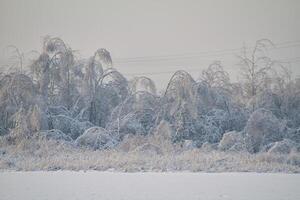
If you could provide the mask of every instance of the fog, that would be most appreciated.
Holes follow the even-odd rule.
[[[221,60],[225,69],[229,71],[233,79],[237,78],[239,73],[236,56],[243,45],[252,47],[258,39],[267,38],[284,47],[270,51],[270,55],[277,59],[291,62],[291,69],[295,71],[295,75],[299,75],[300,71],[298,66],[300,50],[299,45],[300,28],[298,19],[300,18],[300,2],[296,0],[281,1],[265,0],[242,1],[238,0],[222,1],[196,1],[192,0],[186,1],[169,0],[161,1],[138,1],[134,0],[120,1],[113,0],[109,1],[82,1],[60,0],[47,1],[29,0],[25,1],[7,0],[0,0],[0,61],[1,65],[9,64],[10,52],[5,48],[9,45],[15,45],[28,57],[31,50],[40,50],[42,37],[48,35],[61,37],[68,44],[77,51],[77,57],[88,57],[97,49],[101,47],[108,49],[111,53],[114,63],[114,67],[129,77],[136,75],[147,75],[155,81],[159,88],[163,89],[171,75],[178,69],[184,69],[193,74],[194,78],[198,77],[201,69],[206,68],[213,60]]]

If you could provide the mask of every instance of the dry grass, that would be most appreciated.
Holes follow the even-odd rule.
[[[128,172],[145,171],[189,171],[198,172],[202,171],[207,172],[273,172],[296,173],[300,173],[300,154],[294,152],[288,155],[262,153],[256,154],[250,154],[246,152],[231,152],[213,151],[207,152],[200,149],[184,150],[179,146],[173,146],[168,142],[161,144],[157,138],[151,137],[132,137],[124,141],[118,148],[111,150],[102,150],[95,151],[87,149],[78,148],[71,144],[58,142],[51,140],[43,140],[39,139],[25,140],[16,145],[9,145],[4,143],[0,143],[0,170],[22,170],[26,171],[45,170],[101,170],[99,171],[111,170]],[[138,150],[141,145],[149,143],[162,149],[160,152],[154,152],[142,150]]]

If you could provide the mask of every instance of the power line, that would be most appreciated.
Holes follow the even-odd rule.
[[[151,56],[137,57],[125,58],[115,59],[115,63],[133,63],[148,62],[169,61],[181,59],[201,58],[205,57],[218,56],[228,55],[233,53],[237,51],[241,51],[243,49],[241,48],[238,48],[234,49],[230,49],[215,51],[210,51],[198,53],[177,54],[173,54],[160,56]],[[289,48],[296,47],[300,46],[300,41],[291,41],[287,42],[274,44],[275,46],[272,50],[280,49],[285,48]],[[251,47],[247,48],[245,49],[251,49],[249,48]]]
[[[128,75],[132,76],[137,75],[156,75],[161,74],[172,73],[175,71],[173,70],[171,71],[156,72],[142,73],[124,73],[124,75]],[[277,62],[283,63],[287,63],[288,65],[288,63],[293,64],[291,63],[296,63],[300,62],[300,57],[295,57],[293,58],[277,60]],[[194,69],[187,69],[185,70],[194,71],[198,71],[201,69],[192,68]],[[163,66],[166,67],[175,67],[179,68],[181,66],[172,65],[168,65],[170,66]]]
[[[232,53],[223,53],[213,54],[202,56],[198,55],[192,56],[186,56],[170,58],[163,58],[149,59],[137,60],[119,61],[115,61],[115,63],[124,64],[129,63],[127,64],[134,63],[145,63],[162,62],[175,61],[186,60],[202,58],[206,58],[215,56],[216,57],[227,55],[235,55]],[[295,47],[299,47],[300,45],[299,43],[298,45],[294,45],[290,46],[279,47],[273,50],[279,49]]]
[[[238,51],[244,48],[242,46],[241,48],[237,48],[221,50],[212,51],[200,52],[191,53],[175,54],[164,55],[156,56],[146,56],[136,57],[120,58],[116,58],[116,60],[128,60],[135,59],[152,58],[157,58],[174,57],[190,55],[208,54],[213,53],[220,53],[227,52]],[[295,40],[297,41],[291,41],[278,43],[274,44],[275,48],[280,48],[279,46],[285,45],[288,44],[292,44],[291,47],[293,47],[293,45],[298,44],[295,46],[299,46],[300,40]],[[254,46],[250,47],[246,47],[246,49],[252,49]]]
[[[174,72],[178,70],[170,70],[168,71],[155,72],[141,73],[123,73],[124,75],[131,76],[136,76],[153,75],[170,74],[174,73]],[[300,57],[293,57],[295,58],[285,59],[278,60],[278,62],[289,63],[296,63],[300,62]],[[188,68],[184,70],[187,70],[185,71],[194,72],[199,72],[202,70],[199,68]],[[175,66],[167,66],[170,67],[175,67]],[[176,66],[176,68],[177,67],[179,66]]]

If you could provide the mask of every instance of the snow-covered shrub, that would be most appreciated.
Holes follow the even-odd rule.
[[[213,109],[205,115],[199,116],[197,120],[193,120],[190,125],[194,129],[189,129],[193,131],[188,132],[188,135],[186,135],[185,139],[190,139],[196,141],[197,141],[199,147],[203,142],[215,143],[220,141],[224,132],[233,128],[231,126],[232,123],[229,114],[225,111],[218,109]]]
[[[191,150],[197,148],[197,146],[196,142],[195,142],[191,140],[184,140],[182,144],[183,151],[184,150]]]
[[[218,145],[219,144],[215,143],[204,142],[201,146],[201,150],[206,152],[210,152],[216,150],[217,150],[218,146]]]
[[[170,123],[164,120],[163,120],[154,128],[153,129],[151,133],[153,133],[146,136],[148,144],[152,144],[160,148],[161,152],[165,154],[175,153],[182,150],[183,149],[179,146],[182,144],[178,143],[173,143],[174,130],[173,129]]]
[[[126,84],[122,86],[122,84],[117,82],[111,81],[108,83],[100,85],[93,96],[93,100],[87,104],[88,110],[87,108],[88,120],[99,126],[104,127],[110,122],[110,118],[111,114],[116,107],[123,101],[127,93],[127,91]],[[118,81],[120,80],[116,80],[114,81]]]
[[[89,122],[80,122],[70,117],[63,115],[58,115],[54,116],[51,116],[52,128],[55,129],[59,130],[66,134],[72,138],[75,139],[79,136],[87,129],[93,126],[94,125]]]
[[[163,135],[154,135],[152,134],[144,136],[145,135],[136,135],[128,134],[130,135],[125,135],[123,139],[118,146],[117,149],[127,152],[137,152],[137,148],[143,151],[139,153],[141,153],[145,150],[146,152],[154,150],[157,154],[158,147],[159,149],[159,154],[163,153],[164,154],[170,154],[182,151],[182,145],[178,144],[173,144],[171,140],[171,138],[166,138],[165,139]],[[156,147],[154,148],[151,147]]]
[[[205,116],[198,121],[197,121],[196,125],[197,131],[193,134],[191,138],[196,141],[197,141],[200,146],[204,143],[206,142],[213,143],[219,142],[221,140],[223,132],[221,128],[217,126],[216,127],[216,123],[208,118],[207,120]]]
[[[209,115],[214,115],[220,119],[226,115],[227,125],[227,130],[237,130],[239,131],[243,129],[246,123],[248,117],[246,109],[240,105],[236,103],[232,92],[228,91],[227,89],[219,88],[214,88],[210,87],[204,82],[198,82],[195,87],[196,93],[196,107],[200,116]]]
[[[120,137],[122,137],[127,134],[138,134],[147,135],[151,129],[154,125],[159,104],[158,103],[157,97],[147,92],[137,92],[130,95],[121,103],[114,109],[111,115],[110,123],[106,125],[107,129],[114,133]]]
[[[154,132],[154,136],[157,137],[161,138],[161,140],[171,140],[172,138],[173,133],[174,135],[174,131],[171,126],[167,121],[163,120],[162,120],[156,128],[155,126]]]
[[[184,71],[177,71],[171,78],[169,82],[166,90],[161,102],[162,106],[159,112],[159,116],[163,119],[169,121],[172,125],[174,129],[174,133],[173,140],[175,142],[179,142],[185,139],[189,139],[191,133],[195,133],[193,122],[197,117],[197,109],[194,108],[195,102],[195,95],[194,88],[195,82],[191,75]]]
[[[68,109],[62,106],[48,106],[47,110],[48,114],[53,115],[62,115],[71,117],[71,113],[67,110]]]
[[[1,127],[0,128],[0,136],[6,135],[8,132],[5,128]]]
[[[296,83],[292,85],[292,87],[287,89],[287,94],[283,94],[283,99],[282,111],[288,120],[288,126],[294,128],[299,128],[300,126],[300,84],[299,82],[297,86]]]
[[[132,79],[129,83],[129,86],[132,93],[134,93],[140,91],[145,91],[150,93],[154,95],[156,95],[156,88],[155,84],[151,79],[147,77],[142,76],[140,77],[136,77]]]
[[[85,99],[85,108],[84,108],[88,115],[88,120],[94,124],[100,126],[105,127],[109,117],[112,111],[121,101],[125,99],[128,93],[128,82],[122,74],[112,67],[112,63],[110,55],[108,51],[104,49],[98,49],[92,57],[88,61],[85,65],[85,70],[81,92],[81,96]],[[109,68],[104,69],[105,66]]]
[[[205,122],[208,124],[212,124],[220,129],[221,133],[231,129],[230,125],[231,125],[229,113],[223,110],[217,109],[212,109],[212,110],[205,115],[204,114]]]
[[[42,54],[37,60],[33,62],[32,67],[34,74],[37,78],[37,82],[39,85],[40,92],[45,100],[51,105],[55,105],[64,106],[69,109],[70,109],[76,100],[79,93],[76,87],[75,81],[78,81],[75,74],[73,68],[75,66],[75,60],[72,49],[67,45],[65,44],[63,40],[57,37],[45,37],[44,40]]]
[[[294,142],[292,140],[286,139],[282,139],[284,140],[273,143],[269,150],[268,149],[268,153],[274,153],[285,154],[289,154],[292,150],[297,151],[297,148],[299,148],[299,145],[298,145]]]
[[[241,131],[245,127],[247,119],[247,112],[242,106],[235,103],[232,97],[228,88],[216,87],[211,87],[205,82],[198,82],[195,87],[196,97],[195,106],[198,113],[196,120],[192,121],[193,126],[195,131],[191,132],[190,138],[198,141],[200,145],[205,142],[214,143],[218,143],[221,139],[223,134],[227,131],[234,131],[232,130]]]
[[[31,107],[26,110],[22,107],[15,114],[11,116],[11,123],[12,123],[11,127],[13,127],[10,131],[10,135],[18,140],[27,139],[33,136],[35,132],[42,130],[46,130],[50,127],[48,127],[48,122],[47,117],[43,111],[42,111],[38,105],[34,105],[36,106]]]
[[[33,107],[28,111],[29,113],[27,114],[28,118],[28,123],[30,131],[34,132],[42,130],[48,130],[49,128],[48,119],[46,113],[42,111],[42,109],[37,105],[36,105]]]
[[[283,65],[273,66],[272,75],[271,77],[264,79],[263,86],[258,93],[250,98],[248,106],[252,108],[251,111],[259,108],[264,108],[271,111],[277,118],[287,120],[287,126],[294,129],[299,127],[300,123],[300,93],[299,80],[292,78],[292,72],[288,68]]]
[[[187,104],[185,102],[178,111],[174,113],[174,114],[171,119],[170,123],[171,123],[174,129],[174,134],[172,138],[173,141],[176,142],[180,142],[184,140],[195,139],[194,137],[197,133],[195,126],[196,119],[194,119],[191,115],[191,113],[189,113]]]
[[[261,108],[267,109],[268,110],[272,112],[277,118],[281,118],[282,116],[281,109],[280,107],[282,102],[280,96],[276,94],[269,90],[265,90],[254,97],[253,101],[256,101],[252,103],[256,106],[254,108],[255,110]]]
[[[218,149],[225,151],[229,150],[238,151],[243,150],[244,146],[244,141],[243,136],[240,132],[232,131],[224,134],[218,146]]]
[[[296,129],[288,129],[286,133],[285,137],[299,144],[300,144],[300,128]]]
[[[119,127],[120,125],[120,133],[125,134],[131,134],[144,135],[145,133],[143,129],[142,125],[137,117],[134,113],[131,113],[125,116],[124,116],[120,122]]]
[[[79,146],[87,147],[95,150],[98,149],[106,149],[114,147],[117,143],[117,140],[106,130],[100,127],[92,127],[88,129],[83,133],[83,134],[76,139],[75,143]]]
[[[62,115],[51,116],[51,122],[53,129],[55,129],[59,130],[75,139],[76,139],[76,135],[79,136],[76,134],[75,133],[72,137],[71,128],[76,123],[75,120],[68,116]]]
[[[26,75],[17,73],[11,73],[1,77],[0,84],[0,128],[4,133],[4,134],[8,133],[9,129],[14,128],[14,124],[13,115],[17,112],[22,108],[26,112],[34,105],[37,103],[37,92],[35,87],[30,77]]]
[[[33,134],[30,129],[29,126],[27,115],[27,114],[24,108],[21,107],[18,112],[17,112],[13,115],[14,127],[10,132],[10,134],[13,138],[17,138],[18,140],[29,139],[32,135]]]
[[[33,82],[31,78],[28,76],[24,74],[14,73],[4,76],[1,80],[0,86],[1,86],[0,92],[1,104],[7,104],[7,106],[15,106],[19,108],[21,105],[26,109],[27,109],[35,103],[37,92]]]
[[[29,66],[31,71],[33,80],[37,82],[37,87],[38,91],[42,97],[44,101],[44,103],[47,103],[48,99],[48,95],[50,79],[50,59],[49,55],[45,52],[43,52],[37,59],[32,62],[30,66]]]
[[[198,110],[199,114],[205,114],[211,110],[212,109],[218,109],[222,110],[229,111],[230,107],[232,103],[228,91],[221,88],[214,88],[210,87],[204,82],[198,82],[195,86],[195,94],[197,110]]]
[[[229,126],[228,130],[232,130],[241,131],[245,128],[247,121],[249,117],[249,113],[248,110],[239,105],[236,105],[232,104],[229,110],[228,119]]]
[[[142,153],[144,155],[148,155],[146,156],[153,155],[162,155],[163,153],[160,147],[157,146],[153,144],[147,143],[137,147],[134,151],[135,152]]]
[[[142,145],[148,142],[148,138],[147,138],[144,136],[140,135],[136,135],[128,134],[129,135],[125,135],[122,141],[118,144],[117,148],[121,151],[124,152],[128,152],[132,151],[137,148],[137,147]]]
[[[76,129],[77,127],[80,134],[80,136],[83,132],[84,134],[84,131],[94,126],[95,125],[88,121],[82,121],[84,122],[78,121],[77,122],[78,127],[75,126]]]
[[[74,140],[69,136],[65,134],[61,131],[59,130],[53,129],[51,130],[42,131],[38,133],[39,137],[49,140],[49,139],[56,140],[64,141],[68,141],[69,142]]]
[[[269,111],[265,109],[259,109],[252,113],[252,114],[249,119],[245,128],[245,132],[246,136],[245,135],[247,149],[251,152],[256,152],[260,151],[263,146],[269,143],[278,141],[282,139],[284,135],[283,135],[285,131],[287,131],[285,122],[278,119]]]

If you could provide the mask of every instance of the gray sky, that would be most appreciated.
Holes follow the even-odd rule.
[[[106,48],[111,52],[116,68],[129,76],[133,74],[145,74],[156,81],[159,88],[163,88],[173,72],[180,68],[191,72],[196,79],[201,70],[214,60],[221,60],[225,67],[235,79],[238,75],[237,59],[233,55],[238,53],[238,50],[228,52],[228,49],[236,49],[241,47],[245,44],[252,47],[257,39],[268,38],[281,47],[271,51],[270,55],[277,59],[292,60],[291,68],[295,71],[296,76],[300,74],[300,0],[294,0],[202,0],[186,0],[182,1],[172,0],[151,0],[147,1],[139,0],[86,0],[82,1],[70,0],[0,0],[0,48],[4,49],[7,45],[15,45],[25,53],[31,50],[40,50],[42,37],[46,35],[59,36],[74,49],[79,51],[81,57],[89,57],[98,48]],[[7,52],[2,51],[0,55],[0,64],[7,62]],[[214,52],[221,50],[221,54]],[[168,56],[176,54],[180,56]]]

